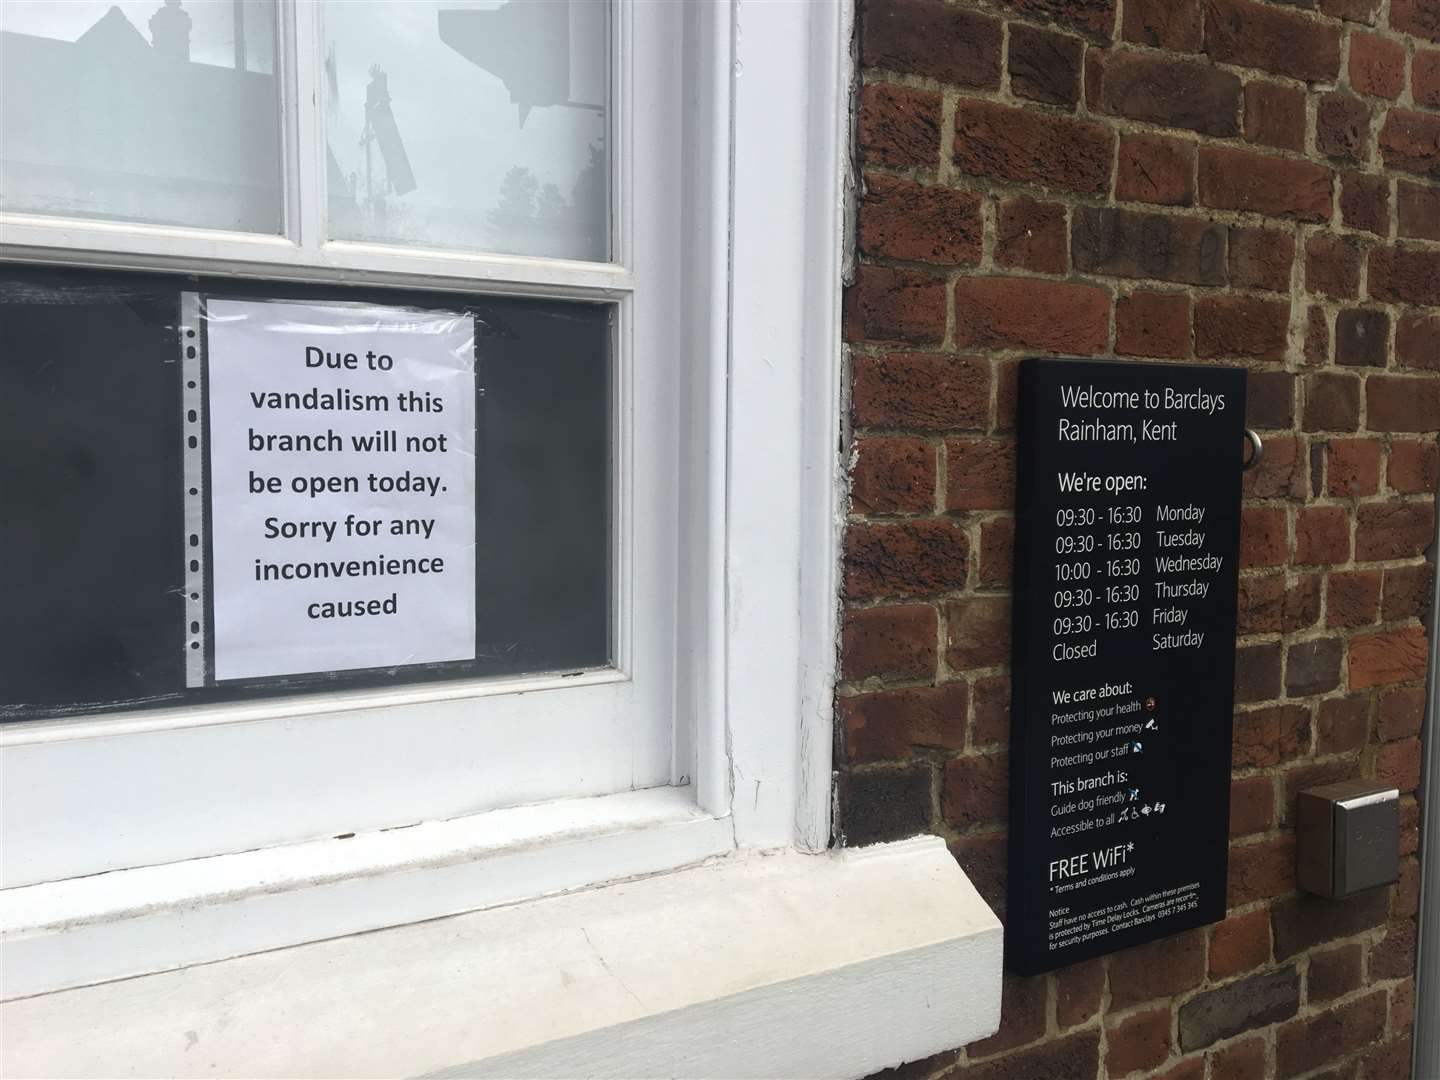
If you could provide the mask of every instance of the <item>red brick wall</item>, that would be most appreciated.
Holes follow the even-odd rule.
[[[1401,1077],[1408,1074],[1417,893],[1417,809],[1428,595],[1440,424],[1440,0],[1302,0],[1294,6],[1248,0],[861,0],[857,139],[861,174],[855,279],[847,297],[847,336],[853,347],[853,458],[840,707],[841,827],[849,845],[937,832],[1002,917],[1005,900],[1014,362],[1026,354],[1140,357],[1241,365],[1251,370],[1249,420],[1266,438],[1265,463],[1245,480],[1228,920],[1214,926],[1033,979],[1006,979],[1002,1028],[996,1036],[905,1068],[908,1077],[959,1071],[973,1077]],[[1296,895],[1292,811],[1299,788],[1354,775],[1394,782],[1404,792],[1401,883],[1336,905]]]

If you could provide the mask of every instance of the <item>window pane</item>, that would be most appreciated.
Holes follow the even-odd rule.
[[[98,218],[276,234],[282,230],[281,146],[275,65],[275,10],[273,0],[245,0],[112,2],[3,0],[0,11],[0,208],[10,211]]]
[[[335,238],[603,261],[609,253],[609,5],[607,0],[509,0],[505,3],[456,0],[412,0],[408,2],[329,3],[325,10],[330,235]]]
[[[74,270],[0,269],[0,532],[0,720],[482,677],[601,668],[613,663],[611,636],[613,306],[607,304]],[[216,681],[213,651],[207,656],[205,685],[187,686],[186,572],[193,550],[213,554],[216,531],[244,527],[238,516],[209,517],[202,536],[187,544],[184,431],[197,420],[216,438],[209,416],[188,417],[182,404],[181,293],[228,301],[285,300],[312,305],[340,302],[461,314],[474,320],[474,659]],[[261,433],[327,431],[353,403],[336,395],[346,375],[321,367],[306,379],[307,398],[255,406],[253,427]],[[368,496],[337,494],[314,498],[313,518],[339,521],[374,504]],[[375,420],[375,427],[404,427],[399,414]],[[387,541],[363,556],[394,554]]]

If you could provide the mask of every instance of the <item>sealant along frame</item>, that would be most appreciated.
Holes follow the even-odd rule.
[[[704,701],[717,676],[680,668],[714,659],[715,550],[701,541],[683,558],[680,539],[710,536],[725,495],[708,483],[724,476],[723,390],[723,353],[697,365],[680,362],[686,285],[680,279],[681,147],[683,5],[617,0],[611,33],[612,262],[599,264],[325,241],[322,6],[307,0],[279,0],[281,101],[286,169],[285,235],[275,237],[23,215],[0,215],[0,258],[14,262],[232,275],[286,281],[355,279],[373,285],[609,302],[615,312],[613,396],[613,668],[548,676],[452,683],[10,725],[0,736],[6,830],[5,887],[477,813],[509,805],[669,784],[678,813],[724,816],[729,810],[728,764],[711,753],[697,770],[697,741],[715,748],[724,736],[712,730],[697,740],[696,723],[719,723]],[[502,769],[516,784],[495,786],[474,733],[488,728],[490,743],[514,751],[540,731],[549,737],[527,765]],[[639,721],[630,738],[629,776],[622,760],[576,781],[559,759],[567,752],[584,770]],[[695,127],[701,141],[729,131],[721,78],[707,88],[717,96]],[[726,5],[714,5],[708,29],[728,30]],[[707,830],[693,856],[713,853],[717,834]],[[710,43],[712,65],[724,60],[728,41]],[[682,635],[679,607],[701,640]],[[439,776],[420,767],[425,761],[449,763]],[[685,428],[679,414],[706,421]]]

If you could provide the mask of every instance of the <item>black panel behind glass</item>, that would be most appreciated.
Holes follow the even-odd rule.
[[[609,305],[372,288],[299,285],[111,272],[4,267],[0,269],[0,719],[22,719],[153,705],[199,703],[319,690],[598,667],[610,663],[610,453],[612,309]],[[181,291],[258,298],[356,301],[474,313],[477,327],[476,660],[463,662],[303,676],[191,689],[184,688],[183,509],[178,321]]]

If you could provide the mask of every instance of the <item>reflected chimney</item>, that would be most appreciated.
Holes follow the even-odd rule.
[[[165,0],[164,5],[152,15],[148,22],[151,34],[151,44],[156,53],[168,58],[184,62],[189,62],[191,21],[190,15],[181,9],[180,0]]]

